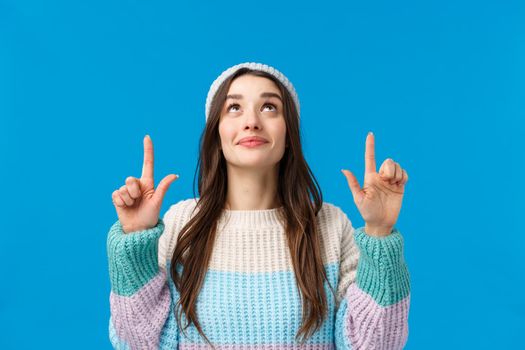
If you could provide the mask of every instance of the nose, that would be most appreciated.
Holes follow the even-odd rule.
[[[247,113],[246,111],[245,116],[244,128],[245,130],[254,129],[260,130],[261,128],[260,117],[257,111],[254,110],[254,108],[250,108],[252,109],[247,109]]]

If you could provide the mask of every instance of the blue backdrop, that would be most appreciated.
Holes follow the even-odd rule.
[[[117,218],[110,196],[130,176],[140,176],[143,156],[142,139],[148,132],[154,141],[156,183],[170,172],[181,175],[168,191],[161,212],[180,199],[193,197],[193,179],[197,158],[198,140],[205,122],[204,103],[210,84],[225,68],[244,61],[264,62],[279,69],[295,84],[301,104],[304,152],[323,190],[324,199],[343,208],[356,227],[364,225],[340,168],[351,169],[363,182],[365,137],[370,129],[375,133],[377,166],[390,156],[410,173],[403,205],[397,225],[405,238],[405,256],[411,276],[412,290],[407,349],[513,349],[523,344],[525,329],[525,272],[524,188],[525,46],[525,3],[521,1],[348,1],[248,3],[244,1],[219,2],[59,1],[0,0],[0,206],[0,349],[108,349],[109,287],[105,235]]]

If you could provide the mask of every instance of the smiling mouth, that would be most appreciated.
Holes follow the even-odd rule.
[[[254,140],[250,141],[247,141],[239,143],[239,145],[247,147],[256,147],[267,143],[269,142],[266,142],[258,140]]]

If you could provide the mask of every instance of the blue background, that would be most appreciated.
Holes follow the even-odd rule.
[[[0,349],[108,349],[109,287],[105,235],[117,218],[110,196],[130,176],[140,176],[143,156],[142,137],[150,133],[155,146],[155,183],[171,172],[181,175],[167,192],[161,213],[180,199],[193,197],[193,178],[197,159],[198,139],[204,125],[204,103],[210,84],[224,69],[246,60],[270,64],[283,72],[295,84],[301,103],[304,152],[323,190],[324,199],[343,208],[356,227],[364,225],[340,168],[354,170],[363,185],[365,134],[371,129],[376,135],[377,168],[390,156],[410,174],[397,226],[405,238],[405,256],[411,276],[412,292],[407,349],[508,349],[522,346],[525,332],[524,269],[525,231],[523,227],[524,196],[525,38],[525,4],[520,1],[474,1],[262,2],[251,4],[243,1],[182,3],[174,1],[0,1],[0,182],[1,186],[0,297]]]

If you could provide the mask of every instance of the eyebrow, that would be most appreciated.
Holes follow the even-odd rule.
[[[265,92],[261,94],[260,97],[275,97],[282,101],[282,98],[278,94],[270,92]],[[231,95],[227,95],[226,99],[242,99],[243,97],[243,95],[239,94],[229,94]]]

